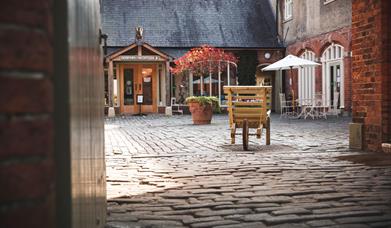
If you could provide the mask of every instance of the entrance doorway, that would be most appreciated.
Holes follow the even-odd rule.
[[[323,100],[323,104],[328,106],[332,106],[334,102],[334,93],[338,91],[338,109],[344,108],[344,71],[343,56],[344,50],[342,46],[337,44],[332,44],[323,52],[321,60],[322,62],[322,82]]]
[[[120,94],[121,98],[120,107],[121,113],[125,113],[136,114],[140,112],[140,108],[137,102],[137,95],[143,95],[143,101],[141,107],[141,113],[148,113],[157,112],[157,104],[156,97],[157,89],[156,64],[125,64],[120,66]]]
[[[334,102],[335,98],[334,96],[337,91],[339,97],[341,93],[341,66],[339,63],[329,64],[330,85],[329,89],[330,99],[330,105],[333,106],[334,106]],[[337,107],[340,108],[340,99],[337,99],[338,102]]]

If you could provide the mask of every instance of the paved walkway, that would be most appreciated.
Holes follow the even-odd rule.
[[[242,151],[241,145],[230,145],[227,117],[223,115],[215,116],[211,125],[201,126],[192,125],[190,116],[177,116],[171,117],[153,115],[145,117],[119,117],[106,120],[105,130],[107,171],[108,211],[107,227],[356,227],[391,227],[391,165],[369,166],[362,163],[354,163],[342,156],[364,154],[348,150],[348,118],[334,118],[327,120],[295,120],[279,119],[277,115],[272,117],[272,146],[264,146],[264,141],[258,141],[255,137],[251,138],[250,151]]]

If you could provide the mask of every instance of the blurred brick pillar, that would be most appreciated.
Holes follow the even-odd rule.
[[[53,88],[52,75],[53,69],[52,65],[53,53],[51,0],[25,0],[23,1],[5,1],[0,8],[0,124],[0,227],[54,227],[54,200],[55,194],[53,136],[54,132],[53,115]]]
[[[104,227],[106,210],[103,120],[103,76],[101,48],[99,44],[99,1],[81,0],[22,0],[20,1],[4,1],[0,9],[0,228],[60,227],[71,228]]]
[[[387,0],[353,0],[352,5],[352,50],[353,54],[352,63],[352,90],[353,112],[353,123],[363,123],[363,149],[373,151],[380,151],[382,142],[391,141],[391,120],[390,122],[391,110],[390,55],[390,46],[391,42],[390,37],[390,28],[389,23],[391,19],[391,1]]]

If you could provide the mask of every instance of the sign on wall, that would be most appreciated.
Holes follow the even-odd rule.
[[[143,104],[144,98],[143,100],[143,95],[141,94],[137,94],[137,104]]]
[[[161,56],[155,55],[145,55],[141,56],[135,55],[122,55],[113,60],[116,61],[164,61],[164,60]]]

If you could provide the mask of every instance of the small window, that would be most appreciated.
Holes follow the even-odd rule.
[[[285,0],[284,9],[284,20],[288,20],[292,18],[293,6],[293,0]]]

